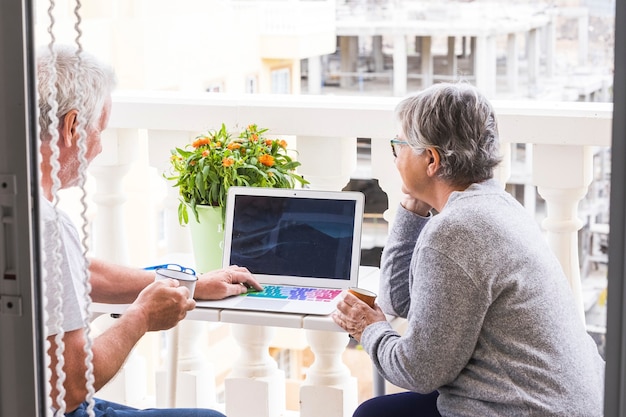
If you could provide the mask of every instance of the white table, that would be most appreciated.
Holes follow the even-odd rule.
[[[358,403],[357,382],[341,359],[349,340],[345,331],[335,324],[330,316],[228,310],[198,307],[188,313],[185,321],[219,322],[232,324],[233,335],[241,349],[240,357],[225,383],[226,401],[226,414],[230,417],[246,417],[253,415],[260,417],[276,417],[284,415],[284,390],[285,382],[284,373],[278,369],[276,362],[269,355],[269,348],[275,328],[292,328],[304,330],[310,347],[316,359],[309,369],[305,380],[300,390],[300,417],[316,416],[335,417],[351,416]],[[177,379],[180,374],[178,362],[179,352],[197,343],[199,335],[192,330],[188,332],[178,326],[168,332],[168,406],[176,406]],[[362,266],[359,271],[359,286],[377,292],[379,268]],[[93,313],[122,314],[129,305],[119,305],[92,303]],[[381,394],[383,385],[375,372],[375,395]],[[245,401],[237,400],[241,392],[247,392]]]

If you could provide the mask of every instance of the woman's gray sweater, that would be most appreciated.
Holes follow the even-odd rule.
[[[382,375],[393,384],[417,392],[439,391],[438,408],[442,416],[567,416],[601,416],[603,412],[604,363],[592,338],[588,335],[561,267],[536,222],[523,207],[493,179],[452,194],[440,214],[425,218],[399,208],[381,260],[381,280],[378,302],[386,313],[408,318],[407,331],[401,336],[386,322],[371,324],[363,333],[361,342]]]

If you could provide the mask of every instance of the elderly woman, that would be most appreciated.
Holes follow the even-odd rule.
[[[395,111],[401,125],[397,137],[391,142],[405,197],[397,212],[381,262],[380,305],[372,309],[351,294],[346,294],[332,318],[360,342],[381,374],[390,382],[409,391],[373,398],[360,405],[354,416],[587,416],[601,416],[603,412],[604,363],[592,338],[587,334],[560,264],[548,246],[535,220],[492,176],[499,161],[498,138],[496,119],[492,105],[471,85],[442,83],[402,100]],[[404,334],[397,333],[385,319],[383,312],[406,318],[408,326]]]

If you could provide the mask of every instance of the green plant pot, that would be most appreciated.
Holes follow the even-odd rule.
[[[197,206],[199,222],[196,220],[190,209],[189,224],[191,235],[196,272],[203,273],[222,268],[222,263],[224,232],[224,221],[221,208],[213,206]]]

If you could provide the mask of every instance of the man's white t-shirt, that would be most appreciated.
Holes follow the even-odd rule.
[[[84,323],[83,312],[86,301],[84,283],[86,273],[85,268],[85,258],[77,229],[67,214],[57,209],[47,199],[41,199],[42,245],[44,250],[43,269],[43,277],[45,284],[45,295],[47,300],[45,308],[47,314],[46,327],[46,336],[57,334],[62,330],[66,332],[82,328]],[[53,233],[56,226],[59,232],[58,239],[55,239]],[[60,262],[55,262],[55,256],[59,256]],[[57,288],[60,283],[61,287]]]

